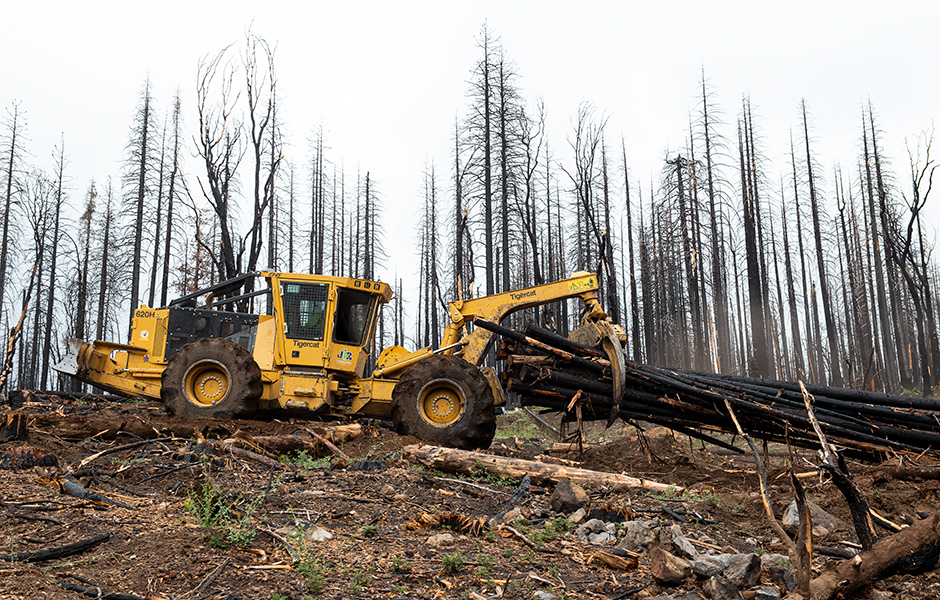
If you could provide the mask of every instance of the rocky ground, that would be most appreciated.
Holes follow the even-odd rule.
[[[314,448],[309,421],[279,419],[202,423],[173,419],[155,404],[79,401],[51,402],[35,397],[14,412],[29,415],[24,436],[0,444],[0,600],[48,598],[249,599],[357,598],[578,598],[637,599],[659,597],[772,599],[785,595],[794,582],[786,552],[763,514],[753,460],[747,455],[732,455],[662,429],[639,430],[619,423],[610,429],[589,428],[584,453],[549,454],[553,440],[520,411],[501,416],[496,440],[488,453],[624,474],[676,486],[666,491],[585,486],[585,508],[562,504],[553,481],[536,481],[519,497],[519,481],[482,472],[454,475],[403,460],[402,448],[420,441],[401,437],[378,423],[363,422],[360,435],[336,444],[350,461],[309,450],[267,460],[256,438],[295,436]],[[886,470],[899,465],[931,466],[925,459],[892,457],[880,464],[848,463],[868,501],[885,518],[904,525],[937,511],[939,484],[932,480],[902,480],[885,476]],[[829,481],[816,475],[813,455],[803,452],[797,469],[811,499],[833,519],[816,518],[817,544],[843,550],[854,547],[846,501]],[[876,582],[866,593],[873,597],[930,598],[940,592],[938,570],[919,574],[895,574]],[[770,447],[768,472],[773,506],[779,517],[793,499],[782,448]],[[67,556],[33,561],[29,554],[84,541],[88,547]],[[843,560],[815,555],[816,571],[832,568]],[[232,438],[251,451],[233,451]]]

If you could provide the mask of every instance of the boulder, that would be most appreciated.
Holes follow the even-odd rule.
[[[674,523],[673,525],[661,529],[659,535],[659,539],[661,543],[668,546],[670,551],[691,560],[697,558],[698,552],[688,539],[683,534],[680,527]]]
[[[773,586],[765,586],[757,589],[755,592],[754,600],[780,600],[780,592],[778,588]]]
[[[690,562],[667,551],[658,545],[654,545],[650,550],[650,569],[652,577],[658,582],[667,585],[678,585],[691,575],[692,571],[692,566]]]
[[[727,565],[727,561],[723,560],[718,555],[705,555],[697,558],[692,564],[693,571],[695,574],[705,578],[710,578],[721,574]]]
[[[556,486],[550,498],[550,506],[555,512],[562,513],[571,513],[583,507],[589,503],[590,498],[583,488],[567,479],[561,479]]]
[[[825,538],[832,532],[840,531],[845,532],[855,532],[845,521],[827,512],[813,502],[808,502],[813,529],[813,533],[814,537],[821,539]],[[788,532],[792,533],[796,531],[799,526],[799,517],[795,499],[786,509],[782,518],[782,525]]]
[[[704,591],[711,600],[738,600],[738,585],[719,575],[713,577],[706,582],[704,586]]]
[[[584,520],[587,515],[587,511],[583,508],[579,508],[567,517],[568,521],[574,524],[579,524]]]
[[[790,563],[789,557],[782,554],[766,554],[761,557],[762,580],[785,589],[789,592],[796,590],[798,582]]]
[[[588,537],[589,535],[603,531],[606,524],[605,522],[598,519],[592,519],[580,525],[575,531],[574,534],[576,538],[582,541],[588,541]]]
[[[458,540],[457,536],[450,533],[441,533],[429,537],[426,542],[428,545],[435,546],[450,546],[456,543]]]
[[[634,552],[645,552],[656,539],[656,535],[652,527],[656,524],[646,521],[636,520],[627,522],[625,535],[619,546],[624,549]]]
[[[741,588],[751,587],[757,583],[760,577],[761,571],[761,559],[755,554],[744,554],[732,555],[728,561],[728,565],[723,571],[722,576]]]

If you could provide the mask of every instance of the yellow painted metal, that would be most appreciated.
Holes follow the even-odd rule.
[[[231,384],[231,375],[226,367],[216,360],[202,360],[193,365],[184,376],[184,392],[188,400],[192,403],[199,406],[213,406],[222,400],[228,392]]]
[[[318,411],[325,408],[330,398],[331,378],[326,372],[310,372],[282,371],[281,376],[281,392],[277,400],[278,405],[283,408],[301,408],[312,411]]]
[[[600,306],[597,297],[598,284],[596,275],[585,272],[577,272],[573,277],[556,282],[469,300],[451,302],[449,306],[451,321],[446,327],[443,339],[441,343],[442,347],[450,346],[460,341],[466,342],[461,351],[447,350],[444,354],[457,353],[470,363],[478,365],[483,359],[494,335],[481,328],[477,328],[474,332],[461,338],[460,333],[464,325],[478,319],[484,319],[491,322],[498,323],[507,316],[522,309],[538,306],[554,301],[577,297],[582,299],[589,311],[588,318],[595,319],[605,319],[606,315]]]
[[[464,398],[454,383],[447,380],[433,380],[419,392],[418,405],[421,416],[432,425],[439,427],[446,427],[458,421],[465,408]]]
[[[262,373],[260,408],[298,408],[321,413],[390,416],[392,393],[402,370],[435,353],[430,347],[410,352],[399,345],[384,349],[370,378],[363,378],[375,335],[374,326],[382,305],[389,302],[393,292],[387,284],[363,279],[266,271],[259,273],[271,288],[274,315],[259,315],[252,354]],[[160,378],[170,357],[165,355],[170,309],[141,307],[135,311],[129,345],[98,341],[80,344],[73,375],[100,388],[119,393],[154,398],[160,398]],[[582,298],[593,321],[607,318],[597,301],[597,277],[589,273],[576,273],[573,277],[553,283],[449,304],[451,322],[446,326],[439,353],[456,354],[477,366],[491,343],[492,335],[480,327],[465,335],[463,326],[480,318],[496,323],[515,311],[573,297]],[[314,283],[328,286],[323,340],[288,339],[282,287],[289,283]],[[334,341],[333,328],[340,291],[346,289],[370,293],[376,298],[371,314],[365,316],[370,324],[359,346]],[[440,382],[421,392],[420,410],[427,421],[444,427],[457,421],[465,408],[465,402],[456,386]],[[222,367],[209,362],[192,368],[184,380],[187,397],[196,404],[210,406],[223,397],[231,381]],[[503,403],[502,392],[493,370],[482,369],[498,403]]]

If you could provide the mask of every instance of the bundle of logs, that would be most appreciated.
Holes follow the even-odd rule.
[[[600,420],[615,415],[628,422],[649,422],[737,451],[741,451],[713,435],[717,433],[738,433],[732,417],[736,417],[744,432],[754,437],[809,448],[820,447],[807,408],[809,402],[827,438],[844,448],[847,455],[870,459],[887,452],[925,454],[940,457],[940,400],[910,397],[755,378],[661,368],[625,360],[625,391],[618,407],[612,409],[615,397],[610,362],[603,350],[578,343],[530,323],[522,332],[491,323],[479,321],[475,324],[501,336],[498,357],[504,361],[503,388],[517,395],[523,405],[564,412],[567,420]]]

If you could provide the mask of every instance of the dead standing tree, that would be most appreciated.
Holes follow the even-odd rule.
[[[277,173],[281,160],[280,143],[268,144],[270,129],[276,129],[276,79],[274,71],[274,51],[263,39],[248,32],[246,53],[241,60],[245,78],[247,106],[247,131],[234,115],[240,94],[233,90],[237,66],[229,57],[231,45],[215,56],[200,63],[197,79],[197,96],[200,133],[196,148],[206,167],[206,186],[200,181],[203,194],[216,215],[220,246],[214,249],[203,239],[197,240],[211,255],[220,278],[231,278],[241,273],[255,270],[262,250],[263,216],[273,200]],[[238,188],[236,176],[246,145],[252,157],[252,208],[248,230],[240,240],[236,236],[234,219],[237,215],[233,200]],[[216,104],[211,99],[216,92],[220,95]],[[243,252],[248,249],[247,260]]]
[[[604,206],[599,209],[595,197],[597,182],[597,155],[599,148],[603,154],[603,135],[607,120],[605,116],[598,121],[595,120],[593,107],[584,103],[580,108],[575,126],[574,139],[570,143],[576,157],[572,171],[562,167],[573,184],[579,212],[597,245],[597,272],[599,279],[605,282],[606,297],[605,308],[615,321],[619,322],[619,300],[617,296],[616,269],[612,259],[613,255],[609,224],[610,213],[609,196],[606,192],[606,158],[601,156],[603,181],[602,186]],[[585,257],[585,262],[590,263],[594,254],[589,247],[579,251],[579,255]],[[578,237],[579,243],[586,243],[588,231]],[[598,223],[600,218],[604,218],[604,223]]]
[[[928,396],[937,378],[937,359],[938,349],[937,330],[931,286],[929,256],[930,252],[924,240],[921,219],[921,212],[932,190],[933,177],[938,166],[930,156],[934,133],[920,137],[914,150],[908,147],[911,181],[911,196],[904,198],[909,217],[905,226],[901,226],[901,215],[894,215],[886,202],[882,204],[882,215],[886,228],[886,251],[900,272],[907,287],[914,310],[923,392],[924,396]]]

